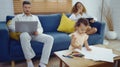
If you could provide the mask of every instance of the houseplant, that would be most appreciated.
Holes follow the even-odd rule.
[[[103,15],[103,17],[107,24],[108,30],[106,34],[106,38],[109,39],[116,39],[117,38],[117,34],[114,29],[113,25],[113,21],[112,14],[110,6],[109,6],[105,3],[104,3],[102,15]],[[103,0],[103,1],[104,1],[105,0]]]

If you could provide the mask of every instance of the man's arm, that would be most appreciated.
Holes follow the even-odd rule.
[[[37,33],[40,34],[44,33],[43,32],[43,29],[40,21],[37,16],[36,20],[37,18],[38,24]]]

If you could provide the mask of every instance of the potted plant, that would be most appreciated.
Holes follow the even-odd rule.
[[[106,35],[107,39],[116,39],[117,38],[117,34],[114,29],[113,24],[112,14],[111,11],[110,6],[109,6],[106,4],[104,4],[103,10],[102,15],[103,13],[103,18],[104,18],[107,24],[108,30]]]

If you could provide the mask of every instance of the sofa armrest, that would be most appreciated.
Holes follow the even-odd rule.
[[[104,35],[105,25],[105,23],[101,22],[98,22],[98,21],[90,25],[93,27],[96,27],[97,29],[97,33],[100,34]]]
[[[8,45],[9,41],[9,32],[5,22],[0,22],[0,62],[7,61],[8,61],[9,57],[9,43]]]
[[[103,44],[104,36],[105,27],[105,23],[101,22],[96,22],[90,25],[93,27],[96,27],[97,29],[97,33],[95,33],[100,35],[99,44]]]

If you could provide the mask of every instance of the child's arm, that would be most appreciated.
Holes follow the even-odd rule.
[[[76,40],[76,38],[73,34],[71,37],[71,46],[75,48],[79,48],[80,47],[75,44]]]
[[[91,47],[90,49],[89,47],[87,39],[84,44],[87,50],[90,51],[91,51]]]

